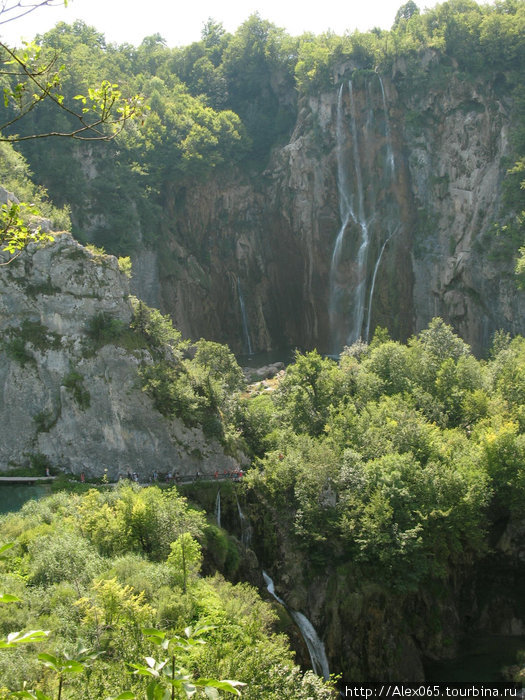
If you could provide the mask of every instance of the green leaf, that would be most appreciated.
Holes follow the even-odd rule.
[[[105,699],[108,700],[136,700],[136,696],[134,692],[130,691],[124,691],[117,696],[111,696]]]
[[[25,632],[17,631],[9,634],[6,641],[0,641],[0,648],[11,648],[20,644],[41,642],[51,633],[49,631],[37,630],[30,630],[32,631]]]
[[[19,602],[21,599],[16,596],[9,594],[0,594],[0,603],[4,603]]]
[[[156,681],[153,681],[147,686],[146,691],[147,700],[169,700],[170,696],[169,694],[169,690],[163,688],[161,684]]]
[[[0,546],[0,555],[2,554],[6,551],[14,547],[15,543],[11,542]]]
[[[60,670],[60,662],[58,658],[50,654],[46,653],[40,653],[37,658],[40,662],[45,666],[52,669],[57,672],[61,671]]]
[[[194,684],[199,687],[208,687],[223,690],[232,694],[240,696],[239,687],[244,687],[246,684],[242,682],[233,680],[221,680],[202,678],[200,678],[194,681]]]
[[[83,672],[85,668],[83,664],[78,661],[74,660],[67,660],[62,666],[63,672],[68,673],[79,673]]]
[[[131,663],[128,665],[132,668],[137,669],[132,673],[136,674],[158,678],[159,674],[155,669],[151,669],[143,665]]]

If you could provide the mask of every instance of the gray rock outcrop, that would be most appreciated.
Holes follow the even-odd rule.
[[[93,254],[79,244],[68,234],[56,234],[54,242],[40,248],[32,244],[16,260],[0,268],[0,326],[2,337],[0,348],[0,470],[31,464],[49,465],[66,472],[101,477],[106,469],[111,480],[131,469],[145,479],[154,472],[206,473],[235,467],[233,459],[225,455],[219,443],[207,440],[199,428],[187,428],[181,421],[168,419],[156,410],[151,400],[141,389],[138,374],[139,364],[150,360],[147,349],[131,351],[108,343],[95,352],[90,345],[87,330],[92,318],[103,313],[127,326],[132,316],[128,279],[120,271],[115,257]]]

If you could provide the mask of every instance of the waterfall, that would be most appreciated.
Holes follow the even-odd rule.
[[[253,354],[249,330],[248,321],[247,319],[245,305],[239,278],[237,280],[237,286],[242,323],[244,343],[245,343],[245,347],[249,355]]]
[[[369,302],[368,304],[367,319],[365,337],[364,339],[367,344],[369,339],[371,316],[372,303],[375,284],[377,273],[384,250],[387,244],[392,237],[397,231],[399,227],[390,233],[384,242],[381,248],[375,264],[371,283],[370,287]]]
[[[387,162],[390,168],[391,177],[394,178],[395,174],[395,166],[394,155],[392,146],[391,133],[385,94],[384,85],[380,74],[377,74],[378,76],[381,88],[384,115],[385,121],[385,135],[387,147]]]
[[[337,179],[341,227],[336,238],[332,254],[330,270],[330,292],[329,311],[334,354],[338,354],[341,348],[338,313],[344,303],[342,285],[338,284],[337,275],[341,262],[341,257],[345,232],[351,220],[356,223],[356,218],[352,205],[352,199],[350,189],[348,168],[346,163],[344,143],[345,139],[343,97],[343,83],[338,91],[336,132]]]
[[[356,110],[352,82],[349,80],[349,89],[351,112],[351,126],[356,180],[358,199],[358,220],[361,231],[361,235],[357,258],[357,284],[354,292],[353,305],[353,321],[346,342],[350,345],[360,339],[364,313],[364,306],[366,291],[366,277],[368,250],[370,239],[367,220],[366,221],[361,162],[357,138]]]
[[[219,488],[217,493],[215,505],[215,515],[218,527],[221,527],[221,505],[220,488]]]
[[[328,663],[323,643],[318,636],[313,626],[306,616],[299,612],[290,610],[281,598],[276,594],[273,581],[264,570],[263,577],[267,587],[268,592],[282,605],[287,609],[300,631],[308,649],[313,670],[317,675],[322,676],[324,680],[328,680],[330,675]]]
[[[377,74],[381,91],[381,103],[376,89],[376,112],[383,113],[383,119],[375,121],[374,114],[372,84],[368,81],[366,85],[366,104],[359,106],[355,98],[352,80],[348,81],[348,106],[345,118],[344,99],[345,84],[341,85],[338,92],[336,118],[336,140],[337,180],[341,226],[335,241],[330,264],[329,312],[331,335],[332,355],[338,355],[344,344],[352,344],[362,337],[369,342],[373,298],[380,264],[387,244],[399,228],[399,208],[392,186],[395,180],[395,161],[384,85],[381,76]],[[371,247],[378,251],[376,261],[369,261]],[[381,172],[381,180],[373,176]],[[360,129],[365,131],[360,139]],[[382,163],[376,157],[381,154]]]
[[[237,496],[236,494],[236,499],[238,512],[240,521],[241,531],[241,542],[245,547],[249,547],[251,543],[252,531],[251,525],[246,517],[243,513]]]
[[[265,571],[263,571],[262,574],[269,593],[282,605],[286,607],[286,605],[282,599],[276,594],[273,581]]]

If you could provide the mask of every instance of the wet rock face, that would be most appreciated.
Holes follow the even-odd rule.
[[[156,472],[203,473],[234,466],[232,459],[225,456],[219,445],[206,440],[199,428],[188,429],[179,421],[167,419],[156,411],[150,399],[142,392],[137,372],[140,362],[150,360],[146,350],[129,351],[110,343],[94,352],[88,342],[87,329],[92,318],[103,313],[127,326],[132,315],[127,278],[119,270],[116,257],[93,255],[67,234],[57,234],[53,243],[40,248],[32,246],[9,265],[0,268],[0,326],[2,341],[0,348],[0,470],[37,463],[50,465],[69,472],[101,477],[106,469],[110,480],[131,469],[143,479]]]
[[[525,332],[525,295],[515,289],[512,253],[503,261],[490,256],[490,229],[501,215],[502,183],[510,150],[512,99],[496,94],[490,81],[467,84],[453,74],[445,81],[424,80],[412,87],[400,64],[382,78],[370,71],[353,79],[351,99],[348,78],[342,77],[332,91],[299,100],[296,124],[288,143],[275,148],[264,172],[256,176],[229,170],[192,189],[172,191],[168,198],[169,221],[156,266],[142,268],[138,291],[155,289],[163,311],[169,312],[185,335],[227,342],[239,353],[288,347],[317,348],[329,353],[357,335],[371,335],[376,325],[386,326],[395,338],[403,339],[422,328],[437,314],[445,318],[478,353],[486,348],[498,327],[513,333]],[[421,61],[430,73],[438,58],[429,54]],[[339,254],[334,248],[347,218]],[[363,228],[367,229],[368,242],[363,244]]]

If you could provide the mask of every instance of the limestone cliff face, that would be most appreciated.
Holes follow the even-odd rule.
[[[157,266],[150,264],[133,283],[141,293],[149,285],[184,334],[228,342],[236,352],[294,346],[337,352],[346,343],[371,334],[377,324],[388,327],[394,337],[402,339],[424,327],[433,316],[441,315],[480,353],[498,327],[514,333],[525,332],[525,295],[515,289],[512,254],[502,261],[490,257],[490,230],[501,215],[501,185],[507,165],[512,104],[502,78],[463,83],[452,67],[445,75],[438,55],[428,52],[422,57],[418,83],[412,84],[405,66],[400,61],[386,77],[348,65],[339,66],[332,91],[299,100],[296,126],[288,143],[275,148],[265,171],[257,177],[227,169],[204,184],[168,193],[167,224]]]
[[[231,459],[225,456],[220,446],[205,439],[200,429],[187,429],[180,421],[166,419],[156,411],[149,397],[141,390],[137,372],[140,361],[149,361],[146,350],[132,352],[108,343],[95,353],[90,347],[86,331],[91,318],[102,313],[129,325],[132,313],[127,279],[119,270],[116,257],[93,255],[67,234],[57,234],[54,243],[38,248],[32,246],[9,265],[0,268],[0,326],[2,337],[0,348],[0,470],[44,459],[52,466],[77,474],[83,471],[89,476],[101,476],[106,468],[111,479],[130,468],[144,478],[154,471],[178,470],[182,473],[213,471],[220,466],[231,468]]]

